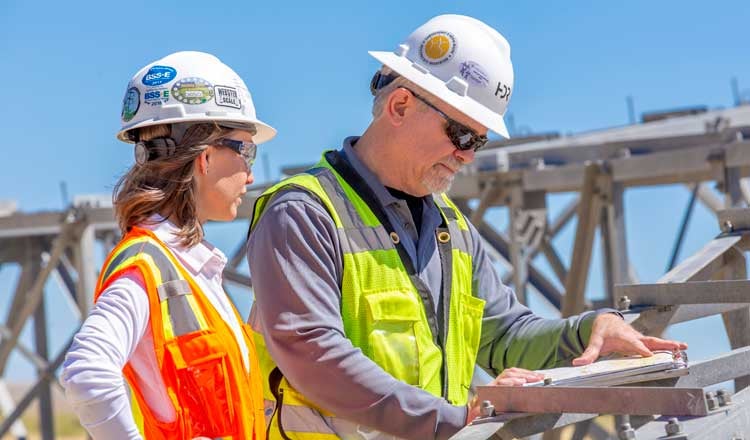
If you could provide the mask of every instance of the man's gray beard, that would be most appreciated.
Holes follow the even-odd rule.
[[[453,174],[440,164],[435,164],[428,172],[422,181],[423,186],[431,193],[435,194],[449,191],[455,178],[455,174]],[[451,156],[448,165],[454,169],[460,169],[462,165],[458,160]]]

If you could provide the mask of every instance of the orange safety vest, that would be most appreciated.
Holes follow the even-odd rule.
[[[243,327],[243,335],[248,348],[250,375],[244,367],[241,352],[231,329],[214,308],[196,283],[165,245],[149,230],[133,227],[106,259],[98,281],[94,301],[116,279],[128,271],[139,271],[145,282],[149,300],[150,320],[156,358],[169,397],[177,416],[174,422],[166,423],[158,421],[144,399],[139,385],[140,381],[129,362],[122,370],[135,398],[131,400],[135,417],[144,438],[150,440],[180,440],[203,436],[211,438],[229,438],[247,440],[265,439],[265,424],[260,369],[251,330],[234,311]]]

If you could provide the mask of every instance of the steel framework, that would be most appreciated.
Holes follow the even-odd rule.
[[[520,299],[526,301],[530,286],[565,316],[603,305],[629,307],[628,320],[648,334],[660,334],[671,324],[713,314],[722,314],[733,352],[691,367],[691,374],[662,386],[701,387],[735,378],[738,392],[748,384],[750,317],[745,259],[750,214],[745,210],[725,210],[746,206],[750,198],[750,105],[733,108],[572,136],[514,144],[495,143],[477,155],[477,160],[457,176],[451,195],[477,226],[495,259],[513,267],[503,278],[513,284]],[[46,440],[54,438],[50,387],[57,386],[56,373],[70,342],[55,353],[49,353],[44,293],[53,275],[79,321],[89,310],[99,265],[96,250],[111,250],[119,236],[110,205],[86,198],[77,200],[66,212],[6,213],[0,220],[0,264],[17,264],[21,269],[5,320],[0,329],[0,412],[0,436],[10,433],[18,439],[27,436],[19,417],[35,398],[39,403],[41,435]],[[628,258],[624,198],[626,188],[683,183],[692,195],[673,249],[673,266],[696,199],[718,215],[721,233],[700,251],[675,267],[654,284],[640,286]],[[590,420],[595,416],[566,413],[532,416],[501,424],[495,438],[521,437],[578,422],[574,439],[588,433],[596,438],[605,438],[607,433]],[[19,353],[37,369],[37,380],[20,400],[13,401],[4,382],[10,353]],[[604,260],[606,300],[587,303],[585,294],[597,229],[600,234]],[[738,424],[749,430],[746,392],[738,393],[729,416],[718,417],[713,413],[699,419],[727,425]],[[571,220],[576,219],[575,239],[567,268],[552,240]],[[243,260],[243,243],[239,243],[224,275],[225,282],[249,288],[252,280],[237,269]],[[553,218],[549,218],[547,194],[572,191],[578,196]],[[509,215],[508,231],[499,230],[489,208],[507,206]],[[264,187],[255,187],[248,194],[238,218],[248,219],[253,200]],[[636,416],[630,419],[630,429],[646,433],[653,419]],[[34,347],[25,346],[18,338],[25,326],[34,323]],[[548,262],[552,273],[541,269],[533,260],[540,252]],[[552,276],[565,288],[558,288]]]

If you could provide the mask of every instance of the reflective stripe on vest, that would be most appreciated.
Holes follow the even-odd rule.
[[[432,297],[422,281],[417,282],[409,275],[394,244],[398,238],[391,236],[366,203],[323,157],[316,167],[282,182],[267,190],[256,203],[252,224],[256,224],[268,202],[278,192],[287,188],[301,188],[319,199],[334,221],[343,254],[343,270],[341,308],[346,336],[367,356],[397,379],[421,388],[456,405],[465,405],[478,350],[484,301],[472,295],[472,241],[467,222],[445,194],[433,197],[445,221],[442,235],[436,236],[436,243],[445,243],[445,255],[450,262],[444,270],[444,281],[449,289],[445,296],[445,329],[439,331],[445,338],[441,341],[435,331],[437,325],[429,321],[426,309],[434,307],[424,299]],[[264,347],[258,347],[265,376],[275,366]],[[317,408],[299,395],[300,404],[313,409],[302,423],[314,423]],[[289,418],[286,412],[288,391],[284,399],[282,424],[286,431]],[[287,381],[282,379],[281,387],[293,390]],[[275,432],[273,421],[269,433]],[[324,416],[317,416],[317,420],[325,420]]]
[[[134,269],[141,273],[149,300],[149,317],[157,363],[169,398],[177,416],[176,421],[167,423],[158,421],[145,403],[144,396],[138,388],[139,381],[128,362],[123,370],[131,392],[134,416],[144,438],[160,440],[200,437],[248,439],[263,438],[265,430],[259,372],[251,331],[245,331],[244,336],[248,349],[251,374],[256,375],[255,382],[248,376],[244,359],[231,329],[213,307],[195,282],[166,247],[149,231],[135,227],[123,239],[107,258],[99,279],[95,299],[121,274]]]
[[[136,260],[141,260],[149,266],[156,281],[163,316],[170,317],[162,321],[164,338],[168,340],[181,335],[208,328],[204,317],[197,304],[187,281],[181,275],[162,248],[148,238],[141,238],[132,240],[114,252],[111,259],[103,271],[102,281],[109,279],[112,274],[133,265]]]

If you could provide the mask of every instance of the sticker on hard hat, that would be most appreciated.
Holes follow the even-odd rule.
[[[154,88],[152,89],[148,89],[144,94],[144,102],[152,106],[159,106],[166,103],[169,99],[170,93],[169,89],[165,88]]]
[[[215,96],[216,105],[230,107],[238,109],[242,108],[241,107],[241,101],[238,93],[236,88],[224,86],[214,86]]]
[[[151,67],[142,79],[142,83],[147,86],[155,86],[164,84],[170,82],[176,78],[176,71],[174,68],[167,66],[160,66],[156,65]]]
[[[452,58],[456,49],[456,41],[454,35],[451,33],[443,31],[438,31],[430,34],[422,41],[420,48],[420,55],[423,60],[430,64],[440,64]]]
[[[203,104],[214,98],[214,90],[212,85],[207,81],[201,78],[193,77],[179,79],[172,87],[171,91],[174,98],[179,101],[186,104]]]
[[[127,90],[123,100],[122,110],[121,113],[121,117],[123,121],[128,122],[134,117],[138,110],[140,105],[140,94],[139,90],[135,87],[131,87]]]
[[[465,61],[460,64],[459,71],[461,77],[470,82],[476,85],[481,86],[486,86],[490,83],[487,75],[478,63],[471,61]]]
[[[495,96],[500,99],[504,99],[506,102],[509,100],[511,92],[511,88],[501,82],[498,82],[497,87],[495,92]]]

